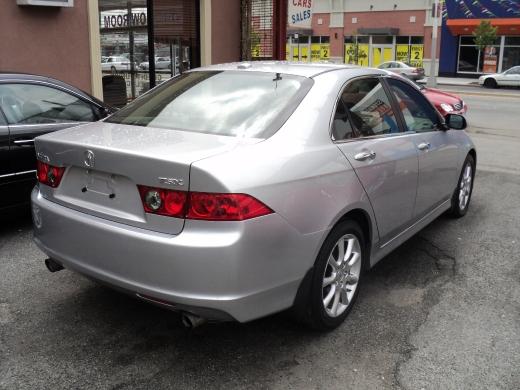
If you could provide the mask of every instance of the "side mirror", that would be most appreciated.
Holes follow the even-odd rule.
[[[445,118],[446,122],[446,124],[449,128],[457,130],[462,130],[466,128],[467,126],[467,122],[463,115],[455,114],[447,114]]]

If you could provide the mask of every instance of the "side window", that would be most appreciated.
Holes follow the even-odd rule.
[[[418,91],[413,87],[399,80],[389,78],[388,81],[389,85],[397,100],[399,106],[404,118],[407,129],[407,131],[422,132],[426,132],[436,130],[439,120],[439,116],[435,110],[420,91]]]
[[[81,100],[75,96],[60,90],[50,87],[39,85],[27,84],[0,85],[0,105],[6,116],[9,124],[42,124],[98,120],[90,104]]]
[[[348,84],[343,91],[334,117],[333,135],[335,140],[399,133],[400,129],[398,125],[388,97],[380,81],[376,78],[362,78],[364,79],[355,80]],[[350,123],[344,125],[343,130],[337,130],[336,121],[343,114],[339,111],[343,109],[339,103],[343,104]]]

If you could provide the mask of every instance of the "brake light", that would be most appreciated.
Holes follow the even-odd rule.
[[[40,183],[47,185],[53,188],[58,187],[61,181],[65,168],[63,167],[56,167],[38,160],[37,163],[37,178]]]
[[[271,209],[255,198],[246,194],[207,193],[178,191],[144,186],[138,186],[139,191],[145,212],[160,215],[181,218],[201,220],[220,221],[239,221],[254,218],[272,213]]]
[[[271,209],[253,197],[245,194],[230,194],[202,193],[192,192],[190,195],[189,210],[188,208],[187,219],[212,220],[218,220],[237,221],[249,219],[269,214],[273,212]]]
[[[147,213],[157,214],[166,216],[182,218],[185,216],[185,212],[187,196],[187,192],[155,188],[144,186],[138,186],[144,208]]]

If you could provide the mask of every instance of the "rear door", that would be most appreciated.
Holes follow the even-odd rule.
[[[10,168],[17,182],[25,182],[27,187],[31,187],[35,177],[36,162],[34,146],[34,137],[50,132],[97,120],[99,115],[94,106],[74,94],[52,86],[38,83],[20,82],[0,83],[1,106],[9,126],[9,151]]]
[[[457,145],[452,139],[451,135],[454,130],[442,130],[439,116],[433,107],[424,96],[412,86],[405,82],[392,78],[386,78],[394,97],[397,101],[407,132],[413,133],[412,138],[418,153],[419,169],[419,174],[416,203],[414,214],[414,218],[420,218],[451,197],[453,192],[458,173],[459,151]]]
[[[12,177],[12,172],[10,168],[9,161],[9,129],[7,123],[3,114],[0,108],[0,209],[8,205],[7,197],[9,193],[7,186]],[[1,95],[0,100],[1,102]]]
[[[417,149],[409,133],[403,133],[395,114],[390,100],[379,78],[375,77],[363,77],[347,83],[338,102],[332,126],[332,135],[337,145],[351,164],[367,193],[376,217],[380,238],[384,242],[390,239],[412,222],[417,187],[418,171]]]

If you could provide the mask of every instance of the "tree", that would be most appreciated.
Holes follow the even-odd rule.
[[[497,27],[493,27],[489,21],[482,20],[478,26],[475,29],[473,33],[475,43],[479,50],[484,51],[486,47],[494,45],[496,38]]]

